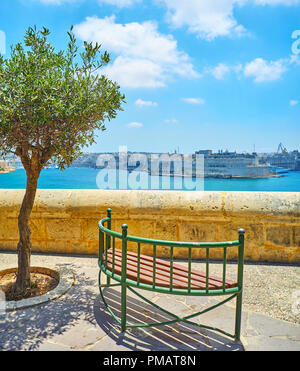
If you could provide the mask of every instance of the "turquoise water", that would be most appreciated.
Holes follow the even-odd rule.
[[[127,173],[120,174],[112,170],[100,173],[98,169],[88,168],[79,168],[71,167],[62,172],[58,169],[51,168],[43,170],[40,176],[38,184],[38,188],[43,189],[138,189],[162,189],[191,190],[222,191],[269,191],[296,192],[300,192],[300,172],[289,172],[286,177],[279,178],[257,179],[214,179],[206,178],[203,180],[198,180],[195,186],[195,180],[178,178],[156,177],[151,177],[145,173],[130,173],[129,178]],[[26,186],[26,174],[24,169],[18,169],[14,171],[6,174],[0,174],[0,188],[5,189],[24,189]]]

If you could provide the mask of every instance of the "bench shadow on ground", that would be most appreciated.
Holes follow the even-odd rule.
[[[121,334],[120,327],[107,310],[99,294],[94,303],[94,315],[98,324],[102,329],[113,341],[117,345],[121,346],[123,350],[136,350],[169,351],[212,351],[216,350],[223,351],[240,351],[244,350],[243,346],[241,342],[232,340],[228,337],[210,330],[198,327],[198,326],[181,322],[157,327],[129,328],[125,333]],[[127,319],[128,323],[154,323],[166,321],[174,319],[174,318],[140,299],[131,295],[127,297]],[[118,318],[120,318],[120,304],[121,298],[119,290],[112,287],[104,288],[103,292],[106,302]],[[169,296],[161,302],[163,307],[167,300],[174,300],[174,312],[176,312],[175,307],[181,306],[179,302],[175,302],[174,296]],[[162,294],[158,301],[163,298],[164,294]],[[150,292],[148,299],[152,296]],[[143,295],[147,296],[144,290]]]
[[[243,350],[242,344],[212,331],[200,328],[196,326],[182,323],[142,329],[136,328],[122,334],[119,325],[108,312],[99,294],[96,277],[97,267],[88,274],[84,273],[84,268],[80,269],[70,264],[60,264],[76,271],[76,282],[69,292],[62,297],[44,304],[15,311],[0,315],[0,350],[38,350],[41,346],[59,344],[65,350],[89,348],[96,344],[95,350],[111,351],[120,350],[153,350],[170,351],[175,350],[184,351],[215,350],[230,351]],[[152,322],[170,320],[169,316],[139,299],[130,295],[127,298],[128,318],[130,322]],[[120,294],[117,288],[105,288],[104,293],[107,302],[118,316],[120,313]],[[87,339],[88,343],[85,343],[83,331],[86,329],[94,329],[99,336],[94,339]],[[174,295],[162,300],[174,300],[174,305],[179,306],[180,302],[175,302]],[[162,294],[157,303],[164,307],[159,301],[163,296]],[[108,339],[104,344],[102,338]]]
[[[95,291],[95,279],[89,277],[83,273],[76,274],[76,280],[74,286],[64,295],[60,298],[47,303],[10,312],[0,315],[0,350],[8,350],[12,351],[19,350],[37,350],[41,344],[55,336],[67,333],[70,329],[75,328],[79,319],[95,325],[93,314],[93,304],[96,296]],[[73,270],[71,264],[57,264],[58,266],[67,267]]]

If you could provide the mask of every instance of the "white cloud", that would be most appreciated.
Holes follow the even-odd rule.
[[[219,63],[217,66],[209,70],[209,71],[216,79],[220,80],[224,79],[226,75],[230,72],[230,67],[227,65],[223,63]]]
[[[293,106],[294,106],[298,104],[298,101],[296,100],[290,100],[290,105]]]
[[[189,4],[183,4],[183,1],[179,0],[156,0],[157,3],[164,3],[167,7],[169,11],[170,21],[172,21],[172,17],[174,17],[174,21],[180,21],[180,18],[184,19],[187,15],[189,8],[196,11],[201,8],[207,13],[211,12],[211,17],[218,17],[218,19],[223,21],[223,25],[219,27],[230,26],[230,18],[232,18],[231,22],[236,23],[235,19],[233,17],[233,7],[236,5],[242,5],[248,3],[253,3],[256,5],[285,5],[287,6],[299,4],[300,0],[213,0],[189,0]],[[143,0],[98,0],[99,5],[106,4],[116,6],[120,8],[125,7],[129,7],[137,3],[141,3]],[[73,3],[85,0],[32,0],[48,4],[60,5],[64,3]],[[204,23],[202,19],[199,18],[198,22],[199,24]],[[243,26],[238,25],[237,29],[242,26],[241,31],[243,31]],[[210,20],[207,20],[206,24],[210,24]],[[214,3],[216,4],[209,4]]]
[[[167,21],[175,28],[187,27],[189,32],[194,33],[199,37],[210,41],[221,36],[237,36],[239,37],[245,35],[247,32],[244,26],[238,23],[235,17],[234,12],[235,8],[248,4],[261,5],[284,5],[288,6],[300,3],[300,0],[190,0],[186,1],[180,0],[155,0],[159,4],[163,4],[167,9]]]
[[[158,30],[157,22],[152,21],[148,21],[141,23],[135,22],[124,24],[119,24],[115,22],[115,16],[102,18],[95,17],[87,17],[85,21],[79,24],[74,27],[74,32],[80,39],[88,41],[97,41],[110,53],[115,53],[117,57],[112,64],[106,67],[103,71],[110,78],[116,80],[121,86],[130,88],[151,87],[158,87],[165,86],[167,81],[176,76],[180,76],[188,78],[196,78],[201,76],[194,69],[188,55],[177,48],[177,42],[172,35],[161,34]]]
[[[164,4],[168,9],[167,19],[170,24],[176,28],[178,28],[186,26],[191,33],[196,33],[198,37],[210,40],[220,36],[228,36],[234,34],[240,36],[245,32],[245,28],[236,21],[233,14],[234,6],[243,3],[245,0],[191,0],[187,1],[177,0],[159,0],[159,2]]]
[[[278,80],[287,69],[286,66],[286,61],[282,59],[275,61],[271,61],[269,62],[261,58],[256,58],[256,59],[247,64],[244,69],[244,75],[247,77],[254,77],[254,81],[258,83],[269,81],[273,81]]]
[[[120,56],[115,59],[114,63],[108,66],[101,71],[111,79],[118,82],[122,87],[129,88],[156,88],[165,86],[165,77],[161,66],[146,59],[139,59],[129,58]]]
[[[98,0],[99,5],[107,4],[110,5],[116,6],[120,8],[124,7],[128,7],[136,3],[139,3],[143,0]],[[45,4],[62,5],[60,4],[67,3],[73,3],[82,1],[84,0],[36,0],[34,1],[39,1]]]
[[[56,5],[61,5],[65,3],[73,3],[81,1],[82,0],[37,0],[35,1],[39,1],[45,4]]]
[[[205,104],[205,100],[201,98],[182,98],[182,102],[183,101],[190,104],[196,104],[201,105]]]
[[[204,69],[204,73],[212,75],[215,79],[220,80],[222,80],[226,78],[232,72],[236,74],[238,78],[240,78],[240,74],[243,69],[243,68],[242,64],[232,65],[228,65],[224,63],[220,63],[214,67],[207,67]]]
[[[143,124],[139,122],[132,122],[126,125],[130,128],[139,128],[143,127]]]
[[[137,99],[135,102],[135,104],[139,107],[144,107],[148,106],[149,108],[149,106],[152,107],[150,106],[155,107],[159,105],[155,102],[149,101],[145,101],[141,99]]]
[[[204,69],[204,73],[213,75],[216,79],[221,80],[225,78],[229,73],[234,73],[239,80],[243,75],[246,77],[253,77],[255,82],[258,83],[264,82],[273,81],[280,79],[283,73],[287,71],[289,66],[293,64],[298,65],[300,64],[300,60],[294,56],[290,56],[289,58],[285,58],[274,61],[268,61],[261,58],[257,58],[249,62],[244,65],[240,64],[232,65],[228,65],[224,63],[220,63],[214,67],[207,67]]]
[[[142,1],[140,0],[98,0],[99,4],[105,3],[110,5],[114,5],[120,7],[128,7],[134,4],[134,3],[138,3]]]
[[[298,4],[300,3],[300,0],[254,0],[254,3],[258,5],[288,5],[286,6]]]

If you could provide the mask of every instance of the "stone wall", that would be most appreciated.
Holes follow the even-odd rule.
[[[151,238],[187,241],[220,241],[237,240],[239,228],[244,228],[246,241],[245,256],[246,260],[257,261],[288,262],[300,263],[300,193],[260,192],[188,192],[166,191],[119,191],[97,190],[39,190],[31,217],[33,251],[78,254],[98,254],[98,220],[105,216],[108,206],[112,209],[112,228],[119,232],[123,223],[128,223],[128,234]],[[18,239],[17,217],[25,190],[0,190],[0,250],[16,250]],[[176,257],[186,257],[188,252],[184,249],[176,249]],[[229,258],[236,257],[236,248],[230,248]],[[203,249],[194,252],[194,257],[203,257]],[[160,256],[167,254],[166,248],[161,248],[157,251]],[[217,258],[221,257],[221,251],[215,250],[213,257]],[[143,246],[143,253],[151,253],[149,247]],[[130,246],[133,250],[136,246]]]

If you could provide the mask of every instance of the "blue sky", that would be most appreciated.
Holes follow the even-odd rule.
[[[300,149],[300,92],[299,88],[300,66],[300,25],[300,0],[70,0],[0,0],[0,47],[4,53],[3,39],[6,46],[6,56],[9,56],[9,46],[22,40],[26,29],[31,26],[50,28],[52,43],[59,49],[65,48],[67,40],[66,33],[72,24],[79,43],[92,40],[100,42],[112,57],[112,62],[102,72],[120,83],[127,102],[117,118],[107,124],[107,131],[99,135],[97,143],[87,150],[94,152],[118,151],[120,145],[126,145],[129,151],[153,151],[170,152],[179,147],[180,152],[189,153],[199,149],[227,150],[268,152],[276,150],[281,141],[289,150]]]

